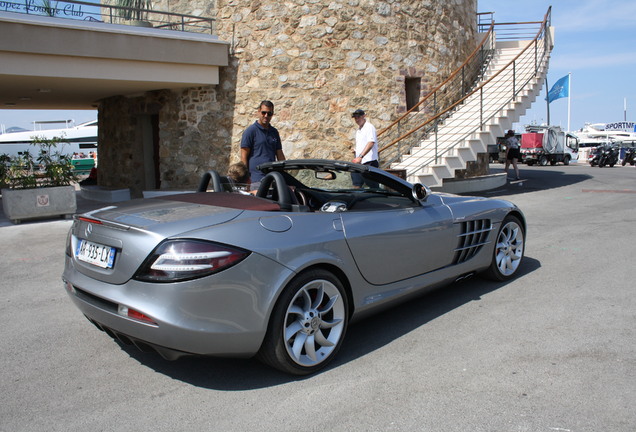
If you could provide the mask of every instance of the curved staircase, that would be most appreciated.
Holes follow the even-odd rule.
[[[381,147],[380,154],[386,168],[394,170],[405,170],[408,181],[423,183],[430,187],[442,187],[444,179],[454,179],[456,170],[465,169],[468,162],[476,161],[478,153],[486,153],[488,144],[493,144],[524,115],[539,95],[547,74],[549,59],[552,48],[552,30],[550,26],[550,9],[542,22],[524,23],[515,26],[535,25],[536,30],[534,38],[519,38],[519,27],[499,27],[493,23],[490,30],[492,41],[490,50],[485,49],[483,41],[481,51],[489,53],[481,56],[481,67],[475,82],[466,94],[459,96],[455,102],[447,102],[448,108],[436,101],[431,106],[442,105],[442,109],[423,119],[420,106],[406,114],[393,124],[379,133]],[[447,94],[450,84],[448,80],[426,97],[429,101],[427,111],[431,111],[430,99],[437,101],[439,97],[434,93]],[[408,123],[408,132],[400,134],[405,128]],[[468,85],[462,79],[462,88]],[[396,135],[400,136],[385,144]]]

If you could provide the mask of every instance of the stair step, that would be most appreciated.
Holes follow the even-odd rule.
[[[516,58],[528,41],[498,41],[495,53],[484,71],[483,83],[490,80],[480,91],[467,98],[447,117],[439,123],[436,134],[427,138],[411,149],[409,154],[403,155],[402,160],[391,165],[394,169],[406,169],[409,181],[422,183],[430,187],[442,186],[444,178],[454,178],[456,170],[465,169],[467,163],[476,160],[480,153],[486,153],[489,144],[495,144],[498,137],[502,137],[509,130],[540,96],[543,88],[548,68],[549,54],[535,72],[534,56],[531,61],[527,56],[522,56],[515,64],[515,72],[517,76],[516,87],[517,94],[513,96],[513,85],[509,71],[497,72]],[[435,159],[437,153],[445,156]]]

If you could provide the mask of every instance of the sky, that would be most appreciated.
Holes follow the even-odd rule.
[[[478,12],[494,12],[495,22],[541,21],[551,4],[552,7],[552,24],[555,29],[555,45],[551,57],[548,75],[548,87],[552,86],[559,79],[571,73],[570,114],[569,119],[570,131],[580,130],[586,123],[611,123],[624,121],[626,115],[628,123],[636,121],[636,0],[516,0],[478,0]],[[0,110],[0,124],[6,127],[17,126],[32,130],[32,121],[72,119],[79,123],[96,119],[98,113],[92,110],[82,111]],[[546,124],[547,112],[545,100],[546,86],[527,114],[513,127],[520,133],[526,124]],[[550,120],[552,124],[568,129],[568,98],[561,98],[550,103]]]
[[[570,131],[578,131],[587,123],[605,123],[624,122],[626,111],[627,122],[636,122],[636,0],[527,0],[523,1],[499,0],[478,0],[478,12],[494,12],[494,22],[541,21],[551,4],[552,25],[554,29],[554,48],[552,52],[548,72],[548,90],[561,78],[570,74]],[[518,132],[523,132],[526,124],[547,124],[547,109],[545,99],[546,90],[545,86],[527,114],[514,126]],[[566,130],[568,125],[568,98],[560,98],[550,102],[550,123]]]

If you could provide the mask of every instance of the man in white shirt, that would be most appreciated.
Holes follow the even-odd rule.
[[[352,117],[359,128],[356,131],[354,157],[353,162],[355,163],[379,167],[378,158],[378,149],[376,128],[370,122],[366,120],[366,114],[362,109],[358,109],[353,112]],[[365,184],[370,187],[377,187],[377,183],[364,178],[359,175],[352,175],[352,179],[354,187],[361,187]]]

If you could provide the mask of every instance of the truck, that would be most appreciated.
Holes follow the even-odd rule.
[[[556,126],[528,126],[525,133],[521,134],[521,152],[522,158],[521,162],[531,166],[536,163],[542,166],[546,166],[548,164],[555,165],[560,162],[567,166],[573,160],[578,160],[579,140],[577,136],[571,133],[562,131],[560,127]]]

